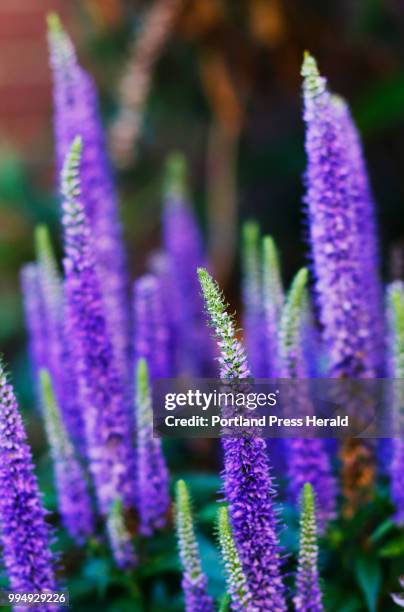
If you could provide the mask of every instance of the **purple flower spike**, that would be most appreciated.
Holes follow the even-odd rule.
[[[124,389],[116,367],[104,311],[104,306],[95,264],[92,238],[84,209],[80,201],[79,165],[81,150],[81,138],[76,138],[66,159],[63,174],[64,213],[63,218],[65,253],[64,259],[66,306],[68,337],[72,343],[78,378],[80,395],[83,400],[87,449],[91,472],[94,480],[100,511],[106,516],[115,500],[121,498],[125,507],[133,506],[135,497],[133,481],[134,465],[134,451],[132,447],[132,426]]]
[[[95,262],[102,281],[101,287],[102,295],[105,305],[105,314],[120,373],[126,381],[130,381],[128,341],[130,337],[127,301],[128,286],[121,224],[119,219],[118,204],[110,163],[107,156],[104,134],[99,111],[96,88],[90,76],[79,66],[73,45],[67,34],[63,29],[57,16],[53,14],[49,18],[49,35],[50,57],[54,82],[54,118],[56,149],[59,171],[61,171],[65,157],[76,134],[80,131],[85,144],[81,166],[81,179],[83,190],[82,203],[94,236]]]
[[[224,492],[229,505],[230,519],[234,538],[252,599],[252,609],[262,612],[270,610],[274,612],[282,612],[286,610],[285,593],[281,573],[281,556],[277,533],[277,523],[274,505],[274,489],[267,458],[266,443],[262,438],[246,436],[238,438],[223,438],[224,458]],[[237,339],[234,319],[228,314],[220,289],[205,269],[199,269],[198,272],[207,310],[220,350],[220,375],[223,380],[232,380],[250,378],[250,373],[243,346]]]
[[[134,317],[135,339],[134,348],[136,364],[140,358],[146,359],[149,367],[151,380],[162,378],[168,378],[173,375],[172,358],[170,351],[170,340],[165,311],[163,306],[161,282],[154,275],[145,275],[136,281],[134,285]]]
[[[369,209],[370,203],[362,198],[359,203],[358,181],[355,177],[357,170],[352,164],[351,158],[353,150],[346,129],[346,121],[341,121],[341,109],[326,88],[326,80],[319,75],[315,60],[307,53],[301,70],[304,77],[304,95],[306,130],[306,149],[308,157],[306,202],[308,209],[311,248],[321,322],[324,330],[324,340],[328,349],[330,377],[372,377],[376,374],[373,366],[372,311],[368,298],[369,290],[364,283],[368,265],[364,266],[363,243],[373,240],[373,230],[371,236],[363,235],[365,220],[373,228],[373,211]],[[376,248],[370,246],[365,250],[375,252]]]
[[[344,105],[328,92],[325,79],[319,74],[315,60],[306,52],[302,68],[304,97],[304,117],[306,124],[306,148],[308,163],[306,176],[307,190],[305,199],[308,209],[310,244],[319,314],[328,361],[328,376],[332,378],[375,378],[381,365],[377,353],[381,354],[379,314],[377,278],[374,269],[377,250],[374,235],[374,213],[365,175],[359,176],[364,169],[359,156],[357,137]],[[345,498],[344,513],[347,517],[353,516],[360,505],[369,500],[373,492],[375,469],[375,455],[372,440],[348,438],[343,441],[341,449],[343,493]],[[347,397],[343,399],[348,411],[356,408]]]
[[[161,440],[153,435],[153,423],[152,400],[147,363],[145,359],[140,359],[137,364],[136,391],[137,450],[137,480],[139,500],[138,505],[140,520],[140,532],[145,535],[151,535],[155,529],[159,529],[165,526],[170,503],[168,489],[169,481],[168,472],[161,446]]]
[[[194,376],[205,376],[212,373],[213,353],[211,340],[206,333],[203,317],[203,306],[196,274],[197,267],[204,265],[204,255],[201,235],[187,198],[186,177],[186,162],[180,154],[172,154],[167,162],[163,223],[164,244],[166,253],[171,290],[167,298],[175,307],[167,305],[167,311],[172,314],[172,320],[173,336],[176,340],[176,358],[180,372],[185,372]],[[195,352],[195,346],[200,347]]]
[[[181,480],[176,484],[176,503],[175,512],[177,536],[181,563],[183,570],[182,586],[185,599],[185,612],[214,612],[214,607],[213,601],[207,591],[207,578],[202,570],[199,552],[194,530],[192,515],[190,498],[185,482]]]
[[[294,598],[294,605],[296,612],[323,612],[322,595],[319,584],[318,558],[317,532],[315,514],[315,497],[311,485],[307,482],[303,488],[301,494],[300,546],[297,576],[296,581],[296,594]]]
[[[54,561],[49,547],[51,539],[50,530],[45,520],[46,512],[43,507],[26,435],[12,387],[8,382],[3,366],[0,361],[0,491],[0,510],[1,540],[3,551],[3,557],[12,590],[28,592],[56,591],[56,584],[53,565]],[[54,606],[43,605],[37,608],[42,612],[54,610]],[[21,610],[26,607],[15,607],[15,610]]]
[[[266,334],[262,332],[265,328],[265,319],[261,279],[260,250],[260,233],[258,224],[252,222],[244,223],[243,230],[243,296],[245,341],[247,354],[253,375],[257,378],[269,377],[269,366],[267,361]]]
[[[50,373],[54,384],[57,402],[60,407],[63,421],[75,446],[83,457],[85,453],[84,425],[81,407],[79,401],[74,361],[71,354],[71,346],[66,335],[65,324],[65,309],[62,280],[56,262],[47,228],[43,226],[37,226],[35,235],[39,288],[43,306],[42,328],[46,338],[46,366]]]
[[[308,298],[307,293],[307,280],[308,274],[306,269],[302,269],[295,277],[288,295],[283,311],[280,329],[280,352],[282,368],[281,373],[282,377],[299,380],[299,391],[290,398],[296,411],[296,416],[303,416],[314,412],[307,381],[309,377],[307,364],[304,357],[303,337],[306,311]],[[295,438],[284,441],[287,449],[290,491],[294,501],[298,502],[303,485],[307,482],[313,486],[318,500],[318,520],[320,528],[324,530],[328,520],[335,518],[336,502],[336,483],[332,473],[329,459],[324,440],[320,439]]]
[[[391,495],[396,511],[394,519],[399,526],[404,526],[404,491],[403,484],[404,462],[404,441],[403,437],[404,421],[401,411],[403,400],[402,381],[404,377],[404,284],[397,280],[389,287],[388,296],[388,316],[390,327],[390,375],[393,382],[392,396],[393,410],[393,425],[398,435],[392,441],[392,456],[390,469],[391,483]]]
[[[73,446],[64,427],[53,390],[51,380],[47,370],[41,370],[40,375],[42,394],[42,405],[45,417],[46,429],[54,465],[55,477],[61,516],[65,527],[71,536],[78,544],[82,544],[94,532],[94,523],[90,497],[88,493],[84,472],[75,455]]]

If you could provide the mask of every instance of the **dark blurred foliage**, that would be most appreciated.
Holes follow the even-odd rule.
[[[207,169],[217,162],[209,139],[220,130],[232,144],[223,150],[237,183],[238,226],[244,219],[256,217],[265,231],[273,235],[280,248],[286,282],[306,259],[305,230],[302,204],[305,161],[299,70],[304,48],[316,55],[322,73],[328,77],[332,89],[348,99],[361,132],[378,207],[384,278],[402,275],[404,236],[404,6],[400,0],[374,0],[327,2],[317,0],[186,0],[168,43],[156,65],[145,111],[135,164],[117,174],[132,277],[145,270],[147,257],[159,244],[162,177],[165,156],[174,149],[183,150],[189,158],[192,193],[204,233],[215,213]],[[50,224],[60,254],[60,233],[57,198],[54,192],[50,106],[48,102],[47,132],[27,148],[9,139],[0,156],[0,344],[12,365],[23,405],[32,404],[31,382],[28,376],[18,279],[21,264],[33,258],[33,228],[38,221]],[[404,571],[404,539],[387,520],[391,510],[384,485],[373,502],[351,521],[337,522],[322,553],[322,564],[328,610],[342,612],[393,610],[387,592],[397,589],[397,576]],[[180,610],[179,573],[173,534],[171,530],[157,540],[142,545],[147,562],[137,574],[147,598],[142,600],[135,581],[114,571],[101,543],[94,543],[86,553],[77,553],[67,542],[63,562],[72,578],[69,584],[80,610],[98,610],[100,603],[108,610]],[[139,32],[151,0],[77,0],[71,3],[66,25],[77,43],[80,60],[97,78],[106,125],[114,119],[119,106],[118,85],[133,37]],[[198,447],[167,445],[169,464],[175,474],[187,477],[196,504],[205,568],[216,595],[224,588],[213,537],[219,479],[210,472],[220,468],[220,453],[212,454],[202,440]],[[229,259],[225,287],[229,299],[238,306],[239,262]],[[49,458],[40,456],[39,470],[50,509],[55,507]],[[289,550],[297,549],[296,516],[286,511],[289,528],[282,534]],[[40,422],[30,419],[30,431],[35,451],[45,448]],[[294,561],[292,556],[286,563],[291,570]],[[384,596],[376,603],[381,588]]]

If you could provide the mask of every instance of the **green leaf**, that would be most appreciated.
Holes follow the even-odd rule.
[[[380,549],[379,554],[382,557],[393,557],[400,556],[404,554],[404,534],[403,534],[385,545],[384,547]]]
[[[380,563],[376,557],[362,555],[357,559],[355,567],[355,575],[358,583],[365,597],[369,612],[376,612],[377,608],[377,601],[381,583],[381,574]]]

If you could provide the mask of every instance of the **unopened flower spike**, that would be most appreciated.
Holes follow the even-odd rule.
[[[112,504],[107,517],[107,531],[111,548],[113,550],[115,562],[120,569],[126,570],[131,568],[136,564],[137,560],[135,555],[131,536],[126,526],[125,521],[123,504],[121,499],[117,497]]]
[[[291,392],[288,405],[293,406],[293,415],[305,419],[307,415],[313,414],[314,409],[311,398],[308,367],[304,353],[303,336],[306,311],[308,270],[303,267],[295,277],[284,305],[280,328],[280,340],[281,374],[282,378],[290,378],[298,381]],[[321,530],[325,529],[327,522],[335,517],[336,505],[336,483],[332,473],[330,461],[324,440],[316,438],[291,438],[284,441],[287,452],[289,479],[289,489],[294,502],[298,502],[303,485],[308,482],[312,485],[316,493],[318,501],[318,519]]]
[[[264,316],[261,277],[260,232],[258,224],[252,221],[244,223],[242,230],[242,237],[243,301],[245,340],[247,354],[253,375],[258,378],[267,377],[269,373],[268,368],[264,329]]]
[[[182,587],[185,599],[185,608],[186,612],[213,612],[214,608],[213,601],[207,591],[207,578],[202,570],[198,546],[194,531],[190,498],[186,484],[183,480],[179,480],[176,485],[176,494],[175,513],[176,527],[180,558],[183,572],[182,576]]]
[[[282,612],[287,609],[281,571],[281,553],[278,539],[276,511],[274,505],[274,489],[268,461],[266,442],[261,438],[247,435],[234,438],[224,437],[222,441],[224,452],[224,470],[223,475],[225,496],[228,503],[230,519],[234,538],[252,599],[251,605],[259,612],[270,610]],[[221,292],[217,284],[205,269],[199,269],[198,272],[207,312],[219,347],[220,379],[229,381],[252,378],[243,346],[237,338],[235,322],[228,312]]]
[[[46,521],[46,511],[43,506],[33,465],[31,452],[12,386],[8,381],[3,364],[0,359],[0,489],[2,493],[0,497],[0,536],[4,563],[12,591],[21,591],[27,593],[47,591],[53,592],[57,589],[54,571],[54,559],[50,549],[51,537],[50,528]],[[37,607],[40,612],[50,612],[55,606],[45,604]]]
[[[136,383],[137,467],[138,506],[140,520],[140,532],[144,535],[150,536],[155,530],[163,527],[166,523],[170,502],[168,489],[169,485],[169,477],[161,445],[161,440],[153,435],[153,423],[152,398],[149,377],[148,366],[145,359],[141,359],[137,362]]]
[[[248,607],[251,601],[251,595],[249,591],[246,579],[243,572],[241,564],[233,537],[227,509],[222,506],[219,511],[219,519],[218,523],[219,531],[219,541],[226,574],[227,590],[231,598],[230,608],[237,612],[242,612],[249,609]]]
[[[373,203],[365,186],[367,182],[363,160],[358,162],[359,148],[352,145],[357,138],[352,121],[328,90],[326,80],[320,75],[314,58],[306,53],[302,66],[304,103],[304,118],[306,125],[306,137],[305,146],[308,159],[306,177],[306,197],[312,265],[315,282],[315,291],[324,344],[327,350],[328,368],[327,376],[331,378],[374,378],[378,374],[375,361],[375,337],[381,325],[373,323],[376,311],[375,298],[380,291],[374,270],[375,266],[374,255],[378,250],[375,244]],[[341,450],[343,487],[346,516],[352,516],[360,504],[370,498],[374,481],[374,453],[372,443],[364,439],[349,439],[343,441]],[[347,410],[354,409],[346,398]]]
[[[93,533],[94,523],[90,497],[84,472],[75,455],[74,448],[63,424],[52,386],[52,382],[48,371],[43,369],[40,373],[40,382],[42,394],[42,405],[49,444],[54,465],[55,481],[58,497],[60,514],[65,527],[69,533],[79,544],[83,544],[88,537]]]
[[[237,338],[237,329],[233,318],[227,311],[223,295],[217,283],[204,268],[199,268],[198,273],[201,286],[210,323],[218,340],[220,349],[219,361],[220,367],[220,375],[224,380],[239,379],[250,377],[245,350],[241,343]]]
[[[392,441],[392,455],[390,468],[391,486],[391,496],[396,510],[394,518],[399,527],[404,525],[404,493],[403,484],[404,462],[404,441],[403,437],[404,423],[404,415],[401,409],[404,399],[402,390],[404,375],[404,284],[397,280],[388,288],[388,316],[390,328],[390,375],[392,382],[393,425],[396,430],[396,437]]]
[[[90,471],[94,480],[100,514],[108,516],[116,499],[121,499],[125,509],[135,505],[135,485],[133,481],[135,458],[132,440],[133,432],[132,422],[128,407],[126,391],[118,370],[109,333],[95,260],[92,235],[89,228],[86,214],[80,199],[80,168],[81,140],[78,136],[73,142],[65,163],[63,173],[63,215],[65,255],[64,259],[67,330],[69,340],[72,344],[85,423],[86,446]],[[119,561],[115,538],[113,550]],[[123,539],[122,545],[125,550],[128,544]]]
[[[265,376],[271,378],[276,378],[279,374],[279,357],[278,334],[282,308],[284,300],[284,294],[281,277],[278,251],[274,241],[271,236],[264,236],[262,240],[262,292],[263,314],[263,334],[265,338],[265,350],[267,357],[268,370]]]
[[[315,497],[311,485],[307,482],[302,489],[301,500],[300,539],[298,566],[296,580],[296,594],[293,599],[296,612],[323,612],[324,608],[322,601],[322,595],[319,583],[318,560],[317,529],[315,515]]]

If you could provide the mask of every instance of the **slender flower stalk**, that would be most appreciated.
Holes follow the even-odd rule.
[[[244,224],[242,233],[243,253],[242,261],[243,265],[243,304],[245,337],[246,351],[253,375],[258,378],[268,377],[269,373],[268,370],[266,346],[265,342],[266,338],[263,331],[265,325],[264,320],[264,312],[262,294],[260,255],[260,232],[258,224],[254,222],[248,222]]]
[[[82,544],[94,532],[94,522],[90,498],[84,472],[75,455],[74,449],[63,423],[52,386],[52,382],[48,371],[43,369],[40,373],[40,381],[42,393],[42,406],[44,414],[47,434],[54,466],[55,482],[58,495],[59,507],[63,523],[70,535],[78,544]]]
[[[170,353],[170,336],[164,308],[161,283],[156,276],[148,274],[137,280],[134,285],[134,317],[135,339],[134,345],[135,363],[142,358],[146,359],[150,372],[151,379],[168,378],[173,374],[172,365],[172,357]]]
[[[81,178],[83,189],[82,203],[94,236],[95,263],[102,282],[101,289],[105,307],[105,313],[118,366],[125,381],[130,381],[128,341],[130,337],[127,302],[128,284],[126,276],[126,265],[117,198],[112,171],[106,151],[104,134],[99,111],[96,88],[92,78],[79,66],[72,42],[64,31],[57,15],[53,14],[48,17],[49,33],[50,61],[53,73],[54,95],[54,119],[56,154],[60,172],[72,142],[79,129],[85,144],[81,165]]]
[[[247,435],[239,438],[223,438],[224,458],[224,490],[226,499],[229,505],[229,512],[234,538],[252,598],[252,605],[259,611],[271,610],[278,612],[286,610],[285,597],[281,574],[281,558],[277,532],[277,523],[274,505],[274,490],[267,457],[266,444],[262,438]],[[249,379],[250,373],[244,349],[236,336],[236,329],[234,321],[227,311],[222,294],[217,284],[203,268],[198,271],[207,311],[220,349],[219,363],[221,380]]]
[[[370,295],[376,296],[377,289],[370,289],[369,279],[374,279],[374,273],[369,271],[370,262],[377,251],[374,241],[374,215],[371,201],[360,187],[365,184],[366,178],[358,179],[358,173],[365,169],[359,167],[357,156],[358,150],[352,146],[353,132],[348,130],[346,118],[341,118],[341,104],[336,102],[327,89],[326,80],[320,76],[314,59],[306,52],[302,68],[304,99],[304,117],[306,124],[306,151],[308,156],[306,201],[308,209],[310,242],[320,319],[329,363],[328,376],[338,378],[373,378],[377,373],[375,368],[373,331],[374,300]],[[365,440],[349,439],[342,444],[341,456],[343,464],[343,487],[346,500],[345,513],[351,516],[360,504],[370,496],[374,479],[374,453],[371,443]]]
[[[46,511],[42,505],[41,496],[34,471],[31,452],[28,443],[22,420],[12,386],[8,383],[3,364],[0,361],[0,486],[2,493],[0,497],[0,536],[3,549],[2,553],[10,584],[11,590],[32,593],[46,590],[55,591],[54,560],[50,548],[51,536],[49,527],[46,522]],[[37,608],[42,612],[54,610],[54,606],[43,605]]]
[[[404,441],[403,437],[404,423],[404,416],[402,412],[403,401],[402,382],[404,378],[404,284],[397,280],[388,289],[388,316],[390,327],[390,338],[391,346],[390,350],[391,374],[393,381],[393,425],[396,429],[396,436],[392,441],[392,456],[390,469],[391,483],[391,495],[396,511],[394,519],[399,526],[404,526],[404,493],[403,484],[404,462]]]
[[[170,324],[173,330],[173,336],[176,340],[176,359],[180,373],[186,372],[194,376],[204,376],[212,373],[212,351],[211,340],[206,333],[203,317],[203,306],[195,272],[198,266],[204,265],[204,254],[202,240],[197,223],[187,198],[186,163],[182,155],[174,154],[167,159],[163,220],[163,236],[170,278],[170,291],[167,297],[167,310],[171,316]],[[200,348],[195,352],[195,346]]]
[[[176,498],[175,513],[177,536],[181,563],[183,570],[182,586],[185,599],[185,608],[186,612],[213,612],[214,608],[213,600],[209,595],[207,591],[207,578],[202,570],[197,541],[195,535],[192,516],[190,497],[184,480],[179,480],[176,485]]]
[[[116,499],[122,499],[124,509],[135,505],[135,492],[133,480],[135,458],[132,443],[132,423],[127,405],[126,394],[115,363],[113,349],[106,320],[91,235],[86,214],[80,199],[80,176],[81,140],[78,136],[73,142],[63,170],[63,219],[65,254],[64,258],[66,309],[68,336],[73,344],[73,352],[76,362],[80,396],[83,403],[85,423],[86,445],[90,470],[94,480],[99,508],[103,515],[108,516]]]
[[[307,269],[302,269],[297,273],[290,290],[283,311],[280,329],[281,376],[298,380],[298,388],[293,389],[289,404],[293,407],[294,415],[304,417],[308,414],[313,413],[313,409],[308,382],[308,369],[304,354],[303,337],[305,318],[305,310],[307,299],[307,282],[308,274]],[[336,502],[336,483],[332,473],[329,457],[323,439],[296,438],[285,440],[287,451],[289,475],[289,487],[293,500],[297,502],[305,482],[310,483],[314,488],[318,501],[318,518],[319,526],[323,530],[329,520],[335,518]]]
[[[318,560],[317,529],[315,515],[315,496],[312,488],[310,484],[306,483],[302,489],[301,500],[300,543],[298,567],[296,581],[296,594],[294,598],[294,604],[296,612],[323,612],[322,595],[319,583]]]
[[[281,277],[278,252],[275,244],[271,236],[265,236],[262,241],[262,296],[263,308],[265,349],[267,356],[267,372],[265,376],[272,378],[279,376],[279,359],[278,332],[284,299],[284,295]]]
[[[51,374],[58,403],[64,423],[75,446],[83,457],[85,453],[84,434],[84,426],[81,407],[79,401],[74,361],[71,354],[71,346],[66,336],[65,323],[65,309],[63,289],[63,282],[57,266],[48,230],[45,226],[37,226],[35,234],[36,253],[40,295],[43,305],[43,318],[41,323],[46,343],[46,366]]]
[[[28,333],[29,350],[31,369],[33,381],[37,382],[39,370],[47,365],[47,354],[45,336],[43,325],[44,317],[44,307],[41,294],[38,267],[35,263],[30,263],[24,265],[21,271],[21,281],[25,321]]]
[[[165,526],[170,503],[168,488],[169,482],[169,477],[159,438],[153,437],[153,425],[152,398],[149,379],[148,365],[145,359],[140,359],[137,363],[136,384],[136,410],[137,432],[137,467],[138,505],[140,520],[140,532],[144,535],[150,535],[156,530]]]
[[[107,530],[115,561],[118,567],[123,570],[128,570],[136,565],[137,561],[130,535],[125,523],[124,509],[121,499],[117,498],[113,503],[110,508],[107,519]]]
[[[230,608],[237,612],[242,612],[250,609],[251,598],[246,579],[244,575],[235,543],[233,537],[227,509],[222,506],[219,511],[219,539],[226,575],[227,590],[231,598]]]

